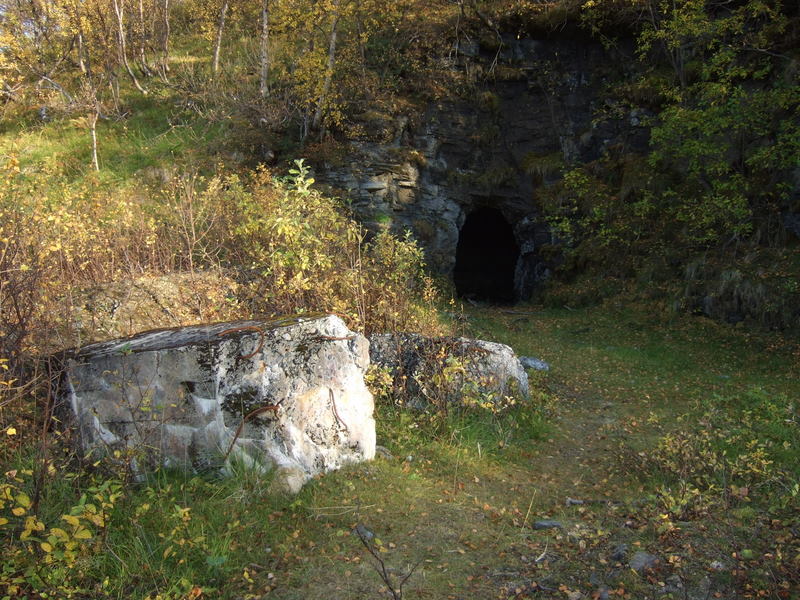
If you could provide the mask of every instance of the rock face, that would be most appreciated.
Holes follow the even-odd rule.
[[[265,321],[243,321],[145,332],[132,337],[84,347],[66,360],[63,403],[77,425],[83,450],[104,453],[120,450],[130,461],[135,472],[158,463],[199,469],[219,466],[230,449],[230,458],[264,470],[277,467],[279,474],[290,474],[284,487],[295,492],[299,481],[345,464],[374,458],[375,428],[372,397],[362,379],[369,362],[367,339],[351,332],[337,316],[326,316]]]
[[[453,67],[467,74],[489,69],[498,61],[492,83],[476,84],[472,93],[435,102],[420,116],[390,120],[369,113],[363,116],[364,137],[353,141],[344,164],[321,165],[316,177],[351,199],[354,211],[371,230],[389,228],[400,233],[410,230],[426,251],[427,264],[435,271],[452,276],[457,267],[459,245],[470,217],[482,209],[492,209],[507,222],[518,250],[509,276],[516,299],[528,299],[540,282],[548,277],[553,264],[553,248],[562,243],[551,232],[538,207],[537,192],[560,181],[562,169],[576,161],[591,161],[611,151],[621,153],[644,149],[649,141],[648,110],[624,105],[606,93],[609,80],[625,79],[620,66],[627,62],[598,43],[582,39],[519,39],[508,35],[498,56],[496,48],[482,48],[478,43],[458,46]],[[483,249],[490,250],[496,241],[487,239]]]
[[[430,338],[415,334],[378,334],[370,337],[370,354],[372,362],[388,370],[393,380],[393,390],[396,398],[410,403],[414,407],[423,408],[431,404],[441,406],[450,403],[489,402],[499,407],[503,406],[506,396],[527,397],[529,392],[527,375],[512,349],[505,345],[493,342],[463,338]]]

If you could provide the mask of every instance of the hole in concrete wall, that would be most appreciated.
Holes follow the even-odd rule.
[[[485,207],[476,210],[469,214],[460,232],[457,248],[454,280],[458,294],[463,297],[495,302],[514,302],[514,282],[515,268],[519,255],[519,249],[516,243],[511,225],[497,209]]]

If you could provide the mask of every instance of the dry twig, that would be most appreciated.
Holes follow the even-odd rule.
[[[332,406],[332,410],[335,417],[338,423],[344,427],[345,431],[350,431],[346,424],[341,418],[338,413],[335,401],[334,394],[333,390],[329,388],[329,394]]]
[[[235,444],[242,431],[245,424],[251,419],[259,415],[269,411],[276,413],[280,407],[282,401],[273,405],[272,404],[263,406],[255,409],[249,413],[243,418],[236,431],[227,451],[226,452],[223,458],[223,462],[227,460],[232,451]]]
[[[364,546],[376,561],[374,567],[391,594],[394,600],[402,600],[402,591],[404,585],[423,560],[418,561],[399,582],[396,588],[393,580],[387,569],[384,561],[371,543],[369,538],[364,534],[365,528],[359,525],[353,530],[357,535]]]
[[[254,326],[242,326],[225,330],[217,334],[220,337],[239,331],[254,331],[259,333],[259,343],[256,349],[252,353],[245,355],[241,355],[240,358],[244,359],[248,359],[253,357],[261,351],[263,347],[265,339],[265,333],[262,327]]]

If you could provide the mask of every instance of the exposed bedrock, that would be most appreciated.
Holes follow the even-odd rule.
[[[621,152],[646,149],[649,137],[645,110],[623,105],[607,95],[608,82],[624,80],[624,59],[586,39],[520,39],[506,38],[489,83],[476,84],[471,92],[432,103],[422,116],[390,118],[371,114],[363,115],[365,135],[352,142],[346,159],[342,163],[319,165],[317,177],[351,200],[356,215],[373,232],[387,227],[399,233],[409,229],[425,249],[428,263],[434,271],[452,277],[460,295],[501,302],[529,299],[539,283],[549,277],[559,240],[554,238],[537,205],[537,194],[560,179],[563,167],[596,159],[608,151]],[[462,46],[453,68],[468,72],[486,71],[495,60],[495,50],[483,50],[475,44]]]

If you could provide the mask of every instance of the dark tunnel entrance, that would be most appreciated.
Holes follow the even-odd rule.
[[[459,235],[454,273],[454,282],[459,296],[490,302],[509,303],[515,301],[514,286],[515,267],[519,256],[519,251],[511,226],[498,209],[485,207],[477,209],[468,215]]]

